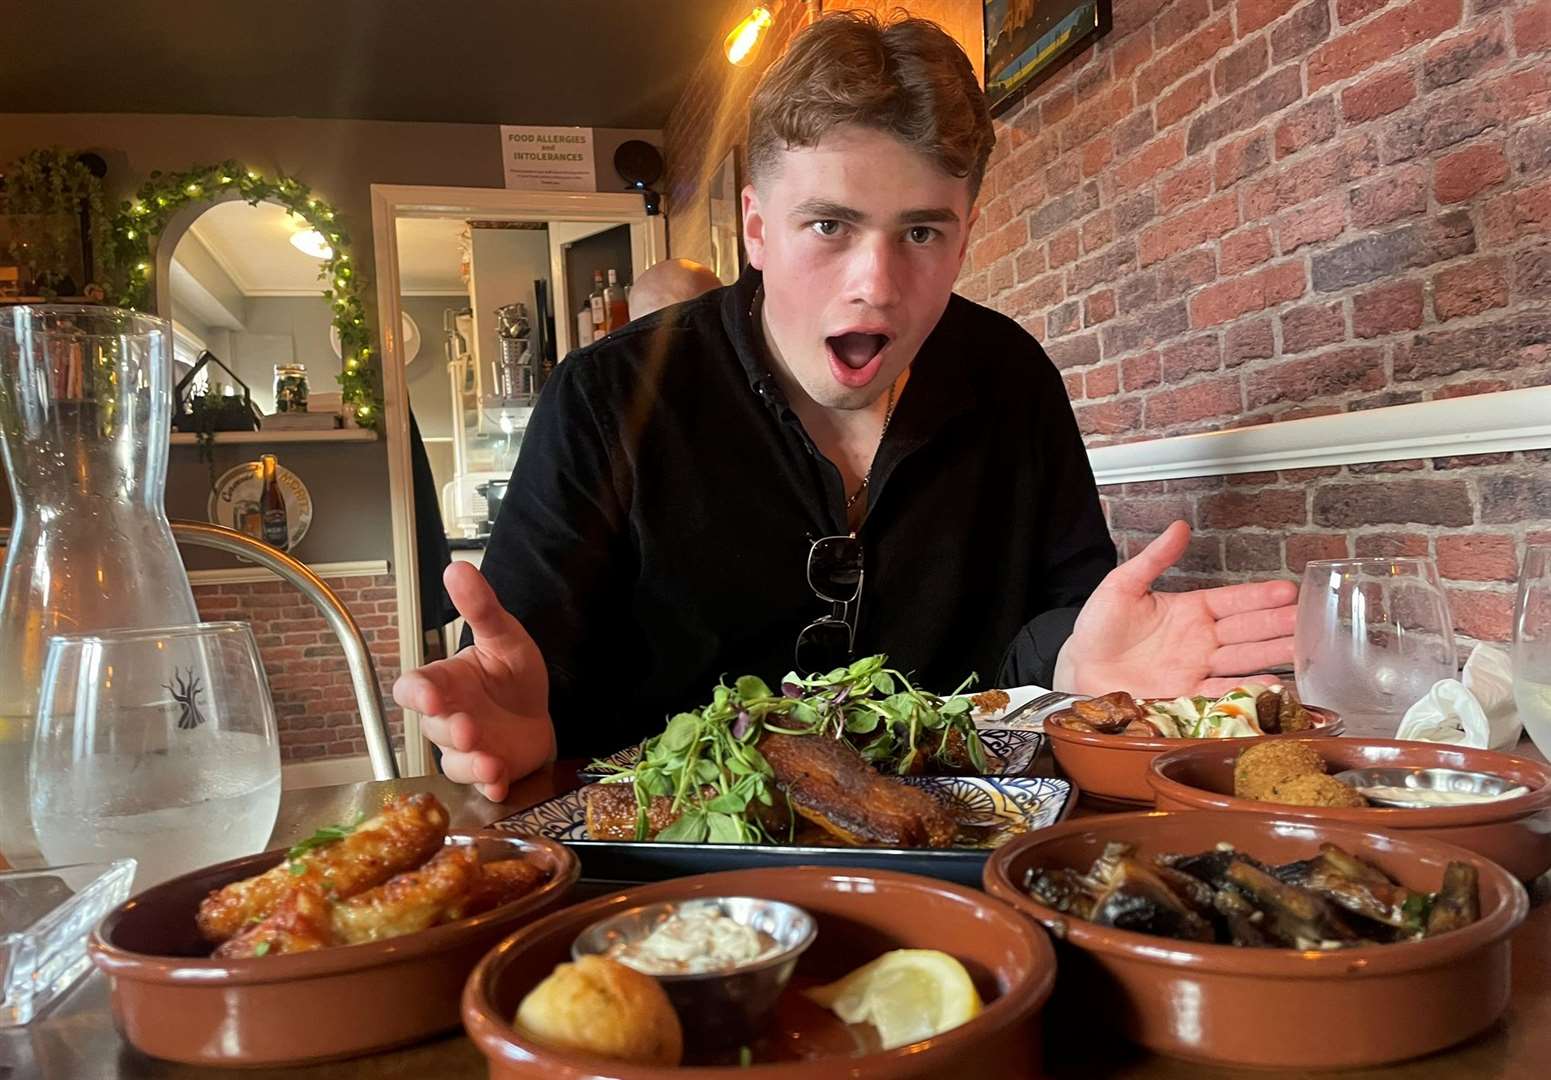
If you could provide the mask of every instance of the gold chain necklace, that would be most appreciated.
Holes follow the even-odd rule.
[[[888,400],[883,424],[879,434],[878,448],[874,454],[874,463],[894,413],[897,378],[890,384]],[[845,505],[845,511],[848,516],[869,486],[873,463],[871,461],[856,492],[849,497]],[[757,310],[763,295],[762,285],[757,287],[751,301],[748,313],[757,332],[759,325]]]
[[[848,516],[864,493],[868,490],[872,469],[894,412],[896,378],[895,382],[891,383],[885,415],[878,442],[878,446],[862,480],[856,492],[848,498],[845,509]]]

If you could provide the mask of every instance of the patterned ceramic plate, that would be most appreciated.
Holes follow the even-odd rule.
[[[1031,771],[1045,739],[1040,731],[986,728],[979,731],[987,754],[987,776],[1000,777],[1023,777]],[[602,759],[601,763],[628,770],[639,761],[640,745],[628,747]],[[601,779],[611,775],[612,770],[597,768],[590,764],[579,771],[579,775],[585,779]]]
[[[930,792],[947,805],[966,835],[960,847],[988,850],[1021,833],[1043,828],[1061,819],[1071,796],[1071,786],[1066,780],[1040,777],[911,777],[901,782]],[[588,841],[583,798],[579,789],[542,803],[496,823],[495,828],[508,832],[538,835],[565,842]],[[696,847],[741,848],[751,845],[684,845]],[[769,845],[761,850],[787,849],[787,845]],[[856,848],[838,847],[821,849],[842,852]]]

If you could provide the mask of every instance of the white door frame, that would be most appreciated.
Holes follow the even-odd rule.
[[[463,217],[494,220],[593,221],[631,224],[636,272],[667,257],[665,218],[660,214],[647,216],[641,195],[629,193],[524,192],[500,189],[388,185],[371,185],[371,197],[378,324],[381,329],[384,396],[383,430],[387,449],[401,671],[409,671],[424,663],[417,582],[407,393],[405,383],[401,327],[400,272],[395,222],[400,217]],[[429,773],[432,759],[420,733],[419,714],[404,711],[405,764],[407,776]],[[557,309],[555,321],[565,343],[572,337],[561,328],[566,315]]]

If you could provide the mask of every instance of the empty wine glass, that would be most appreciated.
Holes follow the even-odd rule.
[[[36,734],[29,767],[31,812],[43,854],[52,866],[133,856],[138,862],[137,889],[200,867],[262,850],[274,826],[280,797],[280,762],[273,706],[254,636],[246,623],[218,622],[166,628],[125,630],[53,637],[45,663]]]
[[[1551,546],[1531,546],[1526,552],[1522,566],[1516,603],[1512,657],[1514,694],[1519,716],[1532,740],[1542,754],[1551,757]]]
[[[1399,557],[1310,561],[1304,570],[1295,629],[1295,672],[1298,691],[1304,701],[1334,710],[1343,717],[1348,734],[1392,738],[1405,712],[1439,681],[1459,676],[1451,617],[1435,566],[1430,558]]]

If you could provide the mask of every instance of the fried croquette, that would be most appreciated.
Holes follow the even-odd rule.
[[[1270,793],[1265,796],[1263,801],[1286,805],[1337,808],[1357,808],[1369,805],[1366,799],[1354,789],[1334,778],[1323,773],[1309,773],[1285,779],[1274,785]]]
[[[1324,775],[1327,766],[1319,754],[1305,743],[1276,739],[1268,739],[1249,746],[1240,753],[1234,766],[1234,795],[1240,798],[1265,801],[1275,785],[1287,779],[1306,774]]]

